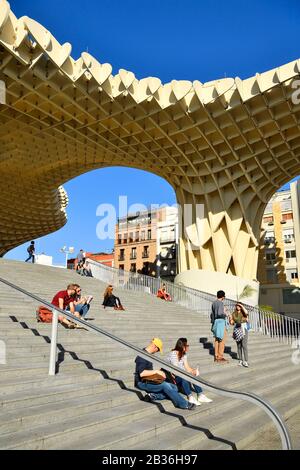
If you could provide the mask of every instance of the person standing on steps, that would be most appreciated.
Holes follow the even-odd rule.
[[[217,292],[217,299],[212,303],[211,318],[212,327],[211,330],[213,333],[215,339],[214,348],[214,361],[218,363],[225,363],[229,362],[224,357],[225,344],[228,325],[227,314],[224,307],[225,293],[222,289]]]
[[[232,314],[230,320],[230,324],[234,325],[233,336],[237,344],[238,359],[239,361],[238,365],[240,366],[249,367],[248,362],[248,325],[249,327],[248,319],[248,312],[244,306],[240,303],[236,303],[235,310]]]
[[[30,261],[31,258],[33,264],[34,262],[35,264],[35,242],[33,241],[31,241],[31,244],[27,247],[27,251],[29,255],[27,259],[24,261],[26,262]]]
[[[135,387],[136,387],[143,391],[148,392],[144,399],[145,401],[152,402],[156,400],[162,400],[168,398],[173,402],[174,406],[183,409],[192,410],[196,408],[195,404],[190,403],[182,397],[179,393],[176,385],[166,381],[166,374],[161,370],[154,370],[152,362],[139,356],[137,356],[135,360],[136,367],[135,372]],[[153,338],[149,345],[144,350],[150,354],[154,354],[163,350],[163,344],[161,338]]]

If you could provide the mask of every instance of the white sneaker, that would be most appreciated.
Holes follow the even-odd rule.
[[[188,399],[188,402],[197,406],[199,406],[202,404],[200,403],[192,396],[191,395]]]
[[[241,359],[238,363],[238,366],[243,366],[243,362]]]
[[[242,365],[247,368],[249,367],[248,363],[246,362],[248,361],[244,361]]]
[[[200,403],[209,403],[213,401],[213,400],[208,398],[205,394],[202,393],[197,395],[197,401]]]

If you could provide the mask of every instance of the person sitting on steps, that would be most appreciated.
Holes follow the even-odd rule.
[[[168,398],[173,402],[174,406],[183,409],[193,410],[196,406],[183,398],[179,393],[176,385],[166,381],[166,374],[161,370],[154,370],[152,362],[139,356],[137,356],[135,360],[136,367],[135,372],[135,387],[143,391],[148,392],[144,399],[145,401],[152,402],[155,400],[162,400]],[[153,338],[149,345],[144,350],[150,354],[154,354],[163,350],[163,344],[161,338]],[[160,384],[156,382],[160,380]]]
[[[75,306],[73,300],[74,300],[74,296],[76,292],[74,284],[69,284],[66,290],[60,291],[54,296],[51,302],[53,306],[60,308],[61,310],[65,310],[69,307],[70,312],[77,317],[80,318],[80,314],[75,311]],[[59,322],[65,326],[70,329],[79,328],[84,328],[69,320],[65,317],[63,315],[59,314],[58,318]]]
[[[104,293],[104,299],[102,304],[104,308],[107,307],[112,307],[116,310],[125,310],[121,303],[120,298],[115,296],[113,293],[113,286],[109,284]]]
[[[189,366],[187,359],[187,353],[189,350],[189,345],[186,338],[179,338],[176,343],[175,347],[169,354],[167,360],[173,365],[187,371],[188,372],[195,376],[199,375],[198,369],[194,369]],[[208,403],[213,401],[204,395],[201,386],[197,385],[191,383],[187,380],[175,375],[174,379],[179,390],[183,392],[187,397],[189,402],[199,406],[203,403]],[[197,399],[193,398],[192,391],[196,392],[197,396]]]
[[[157,297],[167,301],[172,301],[171,295],[167,292],[165,283],[164,283],[160,289],[159,289],[157,293]]]
[[[81,287],[77,284],[74,284],[75,290],[75,294],[73,298],[73,302],[75,307],[75,311],[79,313],[81,317],[82,318],[87,321],[86,316],[90,308],[90,304],[93,298],[93,296],[82,296],[82,291]]]

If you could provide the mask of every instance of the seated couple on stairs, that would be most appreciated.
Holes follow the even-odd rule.
[[[51,302],[54,306],[63,310],[68,311],[74,315],[75,317],[82,318],[87,321],[86,315],[88,312],[90,307],[90,303],[93,298],[92,296],[84,297],[81,294],[81,287],[77,284],[69,284],[65,290],[60,291],[56,293]],[[52,312],[48,309],[40,305],[37,312],[37,321],[52,323]],[[59,314],[58,321],[64,326],[69,329],[80,328],[82,329],[83,327],[68,319],[64,315]]]
[[[174,406],[183,409],[192,410],[203,403],[210,403],[212,400],[205,396],[200,386],[192,384],[187,380],[175,375],[164,369],[154,370],[152,362],[144,358],[137,356],[135,360],[136,367],[135,372],[135,387],[148,393],[144,398],[145,401],[152,402],[156,400],[162,400],[168,398],[173,402]],[[198,369],[194,369],[189,366],[187,360],[187,351],[189,346],[186,338],[179,338],[175,347],[168,356],[168,362],[196,376],[200,375]],[[163,345],[161,338],[153,338],[150,344],[143,350],[149,354],[154,354],[158,352],[162,353]],[[197,399],[193,398],[192,391],[197,392]],[[180,395],[179,391],[183,393],[187,399]]]
[[[66,290],[58,292],[53,298],[51,303],[57,307],[63,310],[69,311],[75,316],[83,319],[87,322],[86,316],[90,308],[90,303],[93,298],[92,296],[84,297],[81,294],[81,287],[77,284],[69,284]],[[65,326],[70,329],[77,328],[84,328],[69,320],[65,317],[63,315],[59,315],[58,320]]]

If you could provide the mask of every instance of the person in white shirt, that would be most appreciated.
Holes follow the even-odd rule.
[[[195,376],[199,375],[198,369],[194,369],[189,366],[187,359],[187,353],[189,346],[186,338],[179,338],[174,349],[169,353],[167,360],[172,364],[176,366],[185,370]],[[198,406],[202,403],[208,403],[213,401],[205,396],[201,387],[193,384],[182,378],[177,376],[174,376],[175,381],[178,388],[182,390],[187,397],[189,402]],[[192,394],[193,390],[197,395],[197,400]]]

